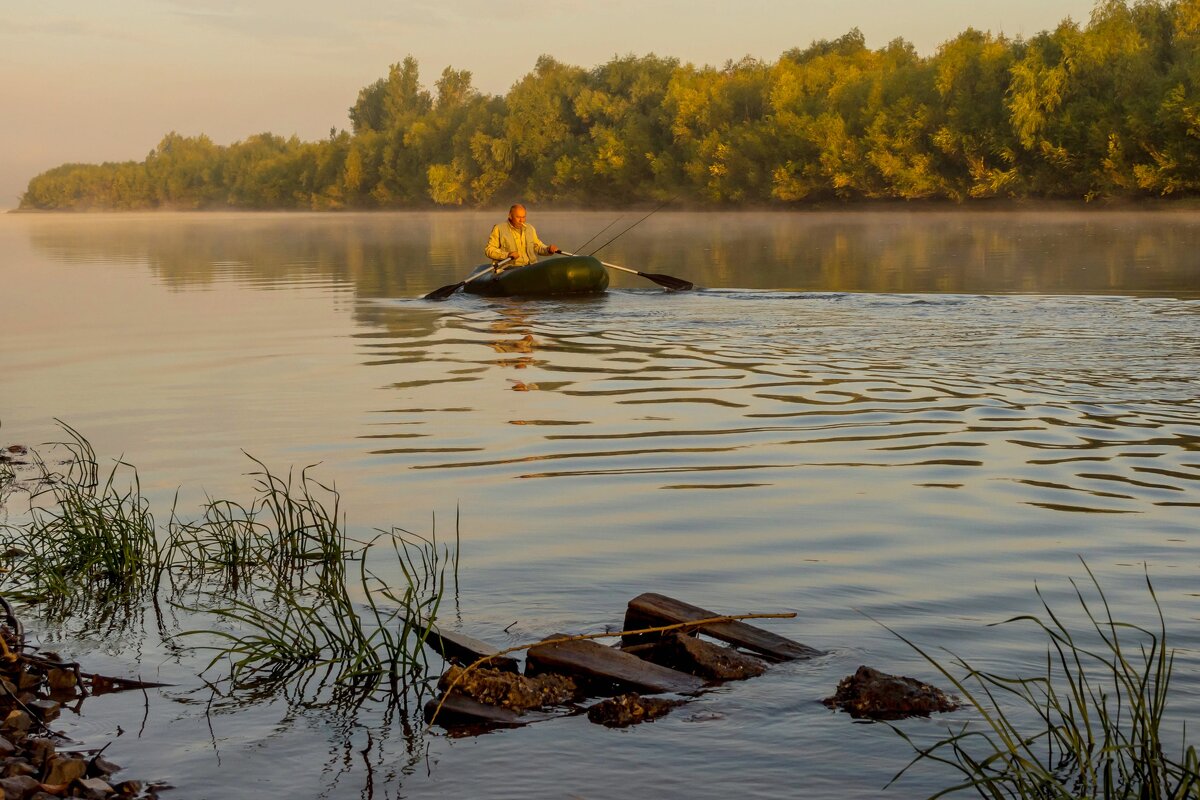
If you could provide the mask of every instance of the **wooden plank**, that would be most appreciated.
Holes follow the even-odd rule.
[[[510,656],[499,656],[498,649],[483,641],[455,632],[442,629],[435,623],[421,617],[410,618],[410,623],[426,636],[426,643],[447,660],[470,665],[482,657],[494,656],[482,666],[512,672],[519,672],[518,662]]]
[[[777,660],[795,660],[812,658],[824,653],[806,645],[740,621],[730,621],[705,625],[701,629],[706,635]],[[718,617],[723,615],[656,593],[643,593],[629,602],[624,624],[626,631],[680,623],[707,618]],[[625,637],[625,644],[635,644],[645,641],[645,637]]]
[[[427,721],[435,721],[444,727],[456,725],[480,725],[513,727],[524,725],[528,722],[511,710],[484,704],[463,695],[452,693],[427,702],[423,709]],[[441,708],[437,710],[440,702]]]
[[[644,661],[634,656],[589,640],[576,640],[564,642],[540,644],[528,650],[526,661],[527,673],[554,672],[581,678],[592,691],[603,693],[631,690],[646,693],[671,692],[689,694],[699,692],[705,681],[694,676]],[[556,634],[552,639],[566,637]]]

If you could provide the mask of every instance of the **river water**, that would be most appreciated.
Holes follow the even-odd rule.
[[[619,626],[627,599],[654,590],[721,612],[797,612],[763,625],[829,653],[715,690],[656,723],[614,732],[573,716],[467,739],[426,732],[402,711],[365,706],[352,713],[270,699],[213,707],[197,675],[211,656],[180,650],[157,624],[101,626],[92,619],[40,627],[32,610],[31,633],[93,670],[172,683],[145,696],[98,696],[62,718],[64,731],[126,767],[127,777],[170,781],[175,798],[246,796],[341,797],[918,797],[947,785],[954,775],[922,765],[882,792],[912,752],[886,725],[860,725],[818,703],[861,663],[947,685],[891,628],[926,649],[1004,673],[1034,675],[1044,668],[1046,640],[1029,626],[989,624],[1040,610],[1038,594],[1079,624],[1071,580],[1087,585],[1086,559],[1120,619],[1151,622],[1150,575],[1177,650],[1172,721],[1200,717],[1200,415],[1200,215],[1190,212],[1039,211],[653,215],[599,254],[612,262],[696,281],[702,290],[670,295],[640,277],[616,273],[607,295],[579,300],[494,300],[459,294],[440,304],[419,296],[466,276],[497,213],[6,216],[0,220],[0,445],[62,440],[55,417],[84,433],[103,458],[132,462],[161,519],[178,491],[182,512],[209,497],[248,498],[249,453],[278,470],[315,464],[317,477],[337,483],[350,528],[361,535],[391,525],[452,538],[458,515],[459,579],[444,619],[497,647]],[[618,219],[588,250],[639,218],[614,212],[538,212],[529,215],[543,239],[572,250]],[[937,736],[969,714],[902,723],[916,738]]]

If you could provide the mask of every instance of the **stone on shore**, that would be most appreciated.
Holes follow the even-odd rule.
[[[103,798],[113,793],[114,788],[101,778],[82,778],[75,781],[73,786],[81,789],[85,796],[96,798]]]
[[[18,736],[22,736],[27,733],[33,724],[32,718],[25,712],[19,709],[13,709],[8,714],[0,726],[0,730]]]
[[[47,761],[47,768],[44,783],[53,785],[70,783],[75,780],[85,777],[87,772],[87,762],[84,758],[56,755]]]
[[[24,798],[36,791],[40,784],[35,778],[28,776],[15,776],[0,779],[0,789],[3,793],[3,797],[7,800],[9,798]]]
[[[26,707],[35,714],[38,718],[44,722],[48,722],[55,719],[59,716],[61,709],[61,704],[53,700],[47,699],[36,699],[27,703]]]

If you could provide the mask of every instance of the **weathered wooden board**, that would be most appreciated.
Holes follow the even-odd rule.
[[[498,655],[498,649],[485,642],[456,632],[443,630],[436,624],[424,618],[417,617],[410,620],[412,625],[427,635],[426,643],[447,660],[470,664],[481,658],[492,656],[486,664],[490,668],[513,672],[519,672],[518,662],[512,657]]]
[[[528,650],[526,661],[527,673],[555,672],[581,678],[595,691],[621,691],[627,689],[645,693],[671,692],[689,694],[698,692],[704,685],[704,681],[697,677],[641,660],[634,656],[587,639],[563,642],[540,644]],[[550,639],[565,638],[562,634]]]
[[[689,635],[676,631],[665,635],[654,643],[630,646],[622,649],[642,659],[712,681],[742,680],[762,675],[768,668],[766,661],[732,646],[716,643],[702,637]]]
[[[824,653],[790,639],[740,621],[730,621],[705,625],[702,629],[704,634],[773,659],[782,660],[808,659]],[[631,630],[668,625],[715,617],[723,615],[656,593],[645,593],[629,601],[624,624],[625,630]],[[645,641],[644,637],[625,637],[625,643],[630,645]]]
[[[424,708],[425,720],[446,726],[457,725],[521,726],[527,724],[527,720],[509,709],[484,704],[462,695],[452,693],[427,702]],[[441,703],[440,711],[437,707]]]

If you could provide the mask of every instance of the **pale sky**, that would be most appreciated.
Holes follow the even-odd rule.
[[[576,66],[593,67],[619,55],[654,53],[702,66],[750,55],[773,62],[787,49],[837,37],[858,26],[872,49],[901,36],[926,55],[968,27],[1027,38],[1068,18],[1086,23],[1095,0],[551,0],[409,0],[402,2],[355,0],[0,0],[0,209],[13,208],[31,176],[61,163],[143,159],[165,133],[204,134],[225,145],[265,131],[312,140],[326,137],[331,127],[350,129],[347,112],[361,88],[387,75],[388,66],[412,54],[420,64],[423,83],[430,88],[446,66],[472,71],[476,88],[488,93],[505,93],[544,53]]]

